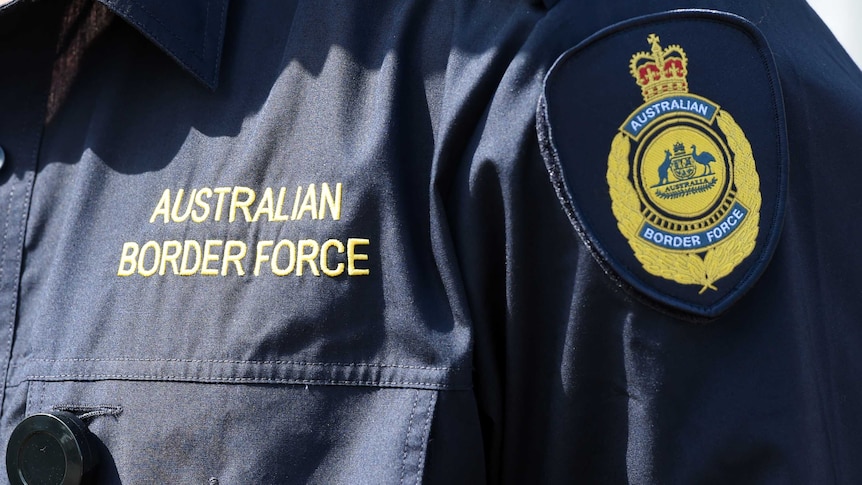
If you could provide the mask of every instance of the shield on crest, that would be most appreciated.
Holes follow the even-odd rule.
[[[671,158],[671,169],[676,178],[681,181],[692,178],[696,172],[696,168],[694,163],[690,154],[683,154]]]

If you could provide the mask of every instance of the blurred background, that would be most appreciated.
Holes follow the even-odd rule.
[[[855,61],[857,65],[862,66],[862,29],[860,25],[862,21],[862,0],[808,0],[808,2],[830,28],[837,38]]]

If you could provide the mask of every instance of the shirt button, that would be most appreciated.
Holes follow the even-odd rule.
[[[92,447],[87,437],[88,431],[85,424],[75,415],[67,412],[52,412],[32,415],[26,418],[13,429],[7,448],[6,461],[8,477],[13,485],[42,484],[75,485],[80,483],[84,474],[92,468],[97,460],[96,450]]]

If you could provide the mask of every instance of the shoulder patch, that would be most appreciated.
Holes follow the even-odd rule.
[[[788,157],[782,98],[774,62],[764,37],[751,22],[732,14],[699,10],[680,10],[633,19],[604,29],[561,56],[547,75],[536,121],[543,155],[564,208],[590,250],[606,271],[638,294],[666,309],[702,317],[715,317],[735,303],[759,278],[772,256],[781,230],[787,182]]]

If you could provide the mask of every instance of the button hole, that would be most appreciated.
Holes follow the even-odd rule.
[[[72,413],[76,415],[82,420],[86,421],[91,420],[97,417],[106,416],[111,416],[118,417],[123,411],[122,406],[106,405],[87,406],[83,405],[56,405],[51,407],[53,411],[63,411]]]

